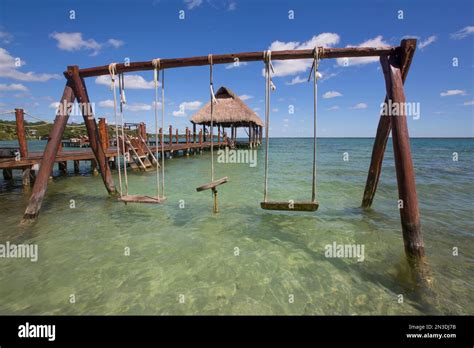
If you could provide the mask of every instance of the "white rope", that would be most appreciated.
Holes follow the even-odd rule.
[[[267,202],[268,194],[268,163],[269,141],[269,128],[270,106],[270,91],[276,89],[271,80],[271,72],[274,72],[273,66],[271,62],[271,51],[264,51],[265,73],[265,134],[266,141],[265,148],[265,163],[264,186],[264,202]]]
[[[164,74],[164,69],[162,69],[161,90],[161,95],[162,117],[162,128],[161,126],[162,132],[161,146],[162,160],[162,194],[164,198],[165,192],[165,176],[164,167],[165,169],[164,162],[165,157],[164,146],[164,133],[163,135],[164,129],[165,107],[165,92],[164,87],[165,83]]]
[[[124,109],[123,107],[125,99],[124,96],[124,88],[125,90],[124,81],[124,76],[122,72],[120,75],[119,73],[119,89],[121,98],[120,103],[121,128],[122,140],[122,144],[124,151],[124,160],[123,158],[124,164],[123,168],[124,172],[125,190],[125,195],[128,195],[129,191],[128,190],[128,181],[127,166],[128,156],[130,156],[130,152],[124,150],[126,150],[125,143],[126,145],[125,139],[126,133],[125,135],[124,128],[124,115],[123,111]]]
[[[122,197],[123,194],[121,172],[120,157],[119,131],[117,113],[117,105],[116,86],[115,82],[116,76],[116,63],[110,63],[109,66],[109,71],[111,82],[111,90],[113,91],[114,101],[114,108],[115,124],[116,146],[117,154],[116,159],[118,171],[120,196]]]
[[[155,98],[154,106],[155,124],[155,144],[156,166],[156,180],[157,198],[160,198],[160,180],[158,156],[158,136],[159,138],[158,129],[158,91],[159,79],[160,59],[153,59],[152,63],[154,67],[154,76]]]
[[[316,201],[316,189],[317,182],[316,184],[317,171],[316,173],[317,167],[316,163],[317,157],[316,159],[317,149],[317,86],[319,62],[320,61],[319,56],[318,47],[315,47],[314,52],[314,57],[312,70],[313,72],[313,107],[314,117],[313,134],[314,138],[313,145],[313,161],[312,184],[312,202]]]
[[[0,112],[0,115],[8,114],[13,113],[15,113],[15,110],[7,110],[9,111]]]
[[[210,68],[210,97],[211,101],[210,106],[210,115],[211,121],[210,126],[211,148],[211,182],[215,181],[214,180],[214,166],[213,135],[213,109],[214,105],[217,101],[214,94],[213,85],[213,61],[212,54],[208,54],[208,60]]]

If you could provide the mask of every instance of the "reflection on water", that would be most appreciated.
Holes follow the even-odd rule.
[[[258,208],[262,198],[264,150],[259,150],[258,166],[216,163],[216,177],[229,176],[230,181],[219,189],[220,214],[213,216],[211,193],[196,193],[195,188],[210,178],[209,154],[175,158],[166,162],[166,195],[168,199],[165,205],[123,205],[107,196],[100,177],[89,177],[85,164],[81,175],[55,179],[49,186],[38,221],[28,226],[18,225],[28,199],[28,193],[23,191],[19,177],[12,183],[1,181],[0,202],[1,220],[0,243],[36,243],[39,247],[39,260],[35,264],[26,259],[0,259],[0,314],[344,314],[473,314],[474,245],[472,236],[474,140],[414,139],[412,143],[426,252],[434,281],[431,289],[419,289],[414,282],[404,254],[397,202],[397,190],[391,145],[387,145],[387,154],[373,209],[367,212],[359,208],[365,184],[373,139],[321,139],[318,144],[318,198],[321,208],[315,213],[268,212]],[[273,200],[309,199],[311,194],[311,139],[271,139],[269,198]],[[365,260],[325,257],[324,246],[334,242],[341,244],[360,244],[365,246]],[[130,193],[154,194],[155,173],[129,175]],[[459,162],[452,162],[452,152],[459,152]],[[348,163],[342,160],[346,150],[350,155]],[[459,247],[459,256],[453,256],[453,247]],[[77,302],[72,304],[68,301],[73,293]],[[70,208],[70,199],[75,200],[75,209]],[[180,199],[184,201],[184,209],[179,208]]]

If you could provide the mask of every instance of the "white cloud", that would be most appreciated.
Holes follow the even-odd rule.
[[[474,26],[467,26],[462,29],[452,34],[451,33],[451,38],[457,40],[463,39],[464,38],[474,33]]]
[[[307,79],[303,78],[302,79],[299,75],[295,77],[289,82],[286,82],[286,85],[293,85],[307,82]]]
[[[232,11],[236,9],[236,2],[234,1],[230,1],[228,7],[228,11]]]
[[[239,98],[243,101],[248,100],[254,98],[253,96],[244,94],[242,95],[240,95]]]
[[[99,102],[99,106],[101,107],[108,108],[113,108],[114,106],[114,101],[109,99],[110,100],[104,100]]]
[[[124,42],[121,40],[113,39],[109,39],[107,42],[107,44],[115,48],[119,48],[119,47],[123,46]]]
[[[42,82],[47,81],[51,79],[59,79],[62,77],[57,74],[37,74],[33,72],[22,72],[17,69],[21,68],[17,66],[16,58],[11,55],[8,51],[3,48],[0,48],[0,77],[6,78],[10,78],[16,80],[23,81],[38,82]],[[18,60],[20,67],[26,64],[24,61]]]
[[[60,104],[59,102],[53,102],[49,104],[49,108],[55,109],[57,110]]]
[[[0,91],[27,91],[28,89],[28,88],[21,84],[0,84]]]
[[[358,57],[356,58],[337,58],[337,64],[340,66],[347,66],[360,65],[372,63],[379,61],[379,57]],[[372,39],[367,40],[355,46],[349,45],[345,47],[383,47],[390,46],[382,39],[384,38],[380,35]]]
[[[193,10],[192,9],[200,6],[203,2],[203,0],[184,0],[184,2],[189,10]]]
[[[433,43],[437,40],[437,37],[434,35],[431,36],[426,39],[427,40],[422,41],[418,44],[418,48],[423,49]]]
[[[54,32],[49,36],[57,41],[57,47],[61,50],[72,52],[82,50],[92,50],[91,56],[96,56],[104,45],[113,47],[117,48],[123,45],[124,43],[123,41],[115,39],[110,39],[104,43],[100,43],[93,39],[84,40],[81,32],[70,32],[72,33],[64,32]]]
[[[269,50],[275,51],[280,50],[312,49],[316,47],[329,47],[339,43],[340,39],[339,35],[335,33],[323,33],[314,36],[309,40],[302,43],[294,41],[289,42],[275,41],[270,45]],[[278,77],[295,75],[304,72],[310,68],[312,64],[312,59],[304,59],[302,60],[274,61],[273,63],[275,71],[274,76]],[[265,75],[263,71],[261,75]]]
[[[327,109],[327,110],[331,111],[335,110],[339,110],[339,106],[335,105],[337,106],[333,106]]]
[[[179,110],[174,111],[173,110],[172,115],[178,117],[183,117],[187,115],[186,112],[186,111],[191,110],[196,110],[200,108],[202,104],[202,102],[200,101],[192,101],[188,102],[182,102],[179,106]]]
[[[138,75],[132,75],[128,74],[123,76],[125,76],[124,86],[125,84],[125,90],[130,89],[154,89],[154,81],[146,81],[142,76]],[[111,80],[109,75],[101,75],[96,78],[95,83],[98,84],[105,85],[109,87],[111,84]],[[118,87],[118,80],[116,80],[117,89]]]
[[[0,39],[3,43],[8,44],[12,42],[13,40],[13,35],[7,32],[1,31],[0,32]]]
[[[456,89],[454,90],[449,90],[440,93],[440,96],[444,97],[447,96],[460,95],[464,95],[467,93],[463,90],[460,90]]]
[[[227,64],[225,67],[225,69],[230,69],[237,68],[248,65],[248,62],[240,62],[239,60],[238,64],[234,63]]]
[[[343,95],[339,92],[335,91],[329,91],[323,94],[323,99],[328,99],[342,96]]]
[[[471,101],[467,101],[462,104],[465,106],[467,106],[474,105],[474,100],[469,100]]]
[[[128,104],[124,104],[124,109],[132,112],[147,111],[151,110],[154,104],[136,103],[132,103]],[[99,106],[105,108],[113,108],[114,106],[114,101],[110,99],[106,100],[104,100],[99,102]],[[56,103],[52,103],[51,106],[54,104]],[[119,107],[117,104],[117,108]]]
[[[354,109],[365,109],[369,106],[365,103],[359,103],[355,105],[351,108]]]

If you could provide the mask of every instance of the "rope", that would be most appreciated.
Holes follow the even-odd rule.
[[[125,89],[124,82],[124,76],[122,72],[120,75],[119,73],[119,89],[121,98],[120,103],[121,128],[122,138],[122,144],[124,151],[124,169],[125,191],[125,195],[128,195],[128,181],[127,166],[128,156],[125,155],[125,140],[124,125],[123,106],[126,102],[125,98],[124,89]],[[128,153],[127,151],[128,155],[130,155],[129,151]]]
[[[165,155],[164,148],[164,133],[163,135],[164,129],[165,107],[165,93],[164,88],[165,82],[164,73],[164,69],[162,69],[161,91],[162,91],[161,95],[162,117],[162,128],[161,126],[162,132],[161,147],[162,167],[161,165],[162,171],[162,194],[164,197],[165,191],[165,184],[164,159]]]
[[[155,118],[155,142],[156,148],[155,146],[156,164],[156,180],[157,198],[161,197],[160,196],[160,185],[158,155],[158,136],[159,138],[158,131],[158,93],[159,75],[160,63],[160,59],[153,59],[152,63],[154,67],[154,76],[155,98],[154,112]]]
[[[213,61],[212,54],[208,54],[208,60],[210,67],[210,97],[211,101],[210,106],[211,110],[210,111],[211,122],[210,126],[211,148],[211,182],[215,181],[214,180],[214,160],[213,149],[214,145],[213,138],[213,107],[216,102],[217,104],[217,100],[215,97],[213,87]]]
[[[274,89],[275,87],[271,81],[271,72],[274,72],[273,66],[271,62],[271,51],[264,51],[265,73],[265,135],[266,140],[265,149],[265,163],[264,186],[264,202],[267,202],[268,192],[268,163],[269,141],[269,124],[270,102],[270,90]]]
[[[317,167],[316,165],[317,133],[317,82],[318,76],[319,58],[318,49],[319,48],[315,47],[314,51],[312,71],[313,71],[313,107],[314,117],[313,134],[314,138],[313,145],[313,161],[312,184],[312,202],[316,202],[316,175],[317,175],[316,171]]]
[[[0,115],[6,114],[15,113],[15,110],[7,110],[9,111],[0,112]]]
[[[111,80],[111,90],[113,91],[114,101],[114,108],[115,124],[115,128],[117,156],[116,158],[118,171],[120,196],[122,197],[123,193],[122,184],[121,172],[120,157],[119,134],[118,124],[117,111],[117,105],[116,86],[115,82],[116,68],[116,63],[111,63],[109,66],[109,72]]]

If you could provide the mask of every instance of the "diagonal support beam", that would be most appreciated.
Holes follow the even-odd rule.
[[[397,180],[400,204],[399,202],[400,213],[405,251],[409,258],[420,259],[425,255],[424,246],[421,230],[418,202],[415,181],[415,176],[411,154],[406,112],[404,106],[406,102],[403,85],[402,75],[398,61],[395,57],[385,57],[380,57],[380,60],[385,79],[388,98],[394,107],[389,112],[392,128],[392,138]]]
[[[98,163],[102,179],[109,194],[116,194],[114,183],[105,153],[99,137],[98,128],[93,113],[92,108],[84,81],[80,76],[78,66],[69,66],[66,73],[68,77],[72,82],[72,86],[80,107],[88,133],[90,145]]]
[[[47,187],[49,177],[54,165],[56,156],[60,145],[61,139],[69,117],[70,109],[68,106],[74,102],[75,96],[72,86],[72,82],[68,80],[63,93],[53,127],[49,136],[48,142],[44,151],[39,171],[34,184],[27,208],[24,214],[24,221],[35,219],[39,213],[41,206]]]
[[[385,150],[392,126],[391,123],[391,118],[381,114],[380,118],[374,143],[373,148],[372,155],[365,188],[362,203],[362,208],[370,208],[372,204],[380,177]],[[400,49],[400,68],[403,82],[404,82],[408,73],[416,48],[417,39],[406,39],[401,41]],[[385,103],[389,102],[387,96],[385,99]]]

